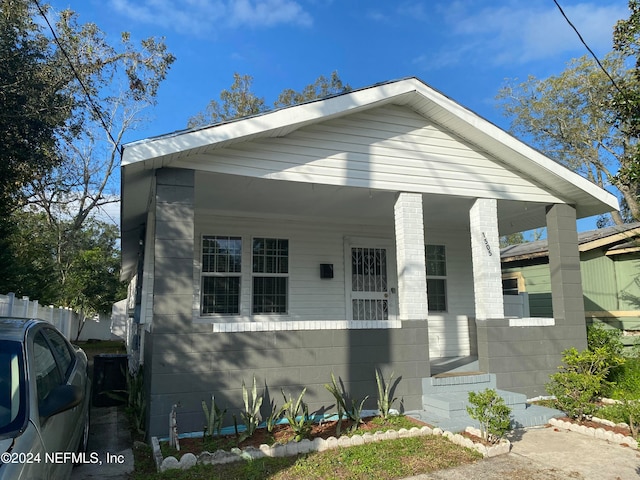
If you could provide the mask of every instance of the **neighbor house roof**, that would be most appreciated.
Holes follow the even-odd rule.
[[[640,237],[640,222],[636,222],[622,225],[617,225],[605,228],[582,232],[578,234],[578,247],[580,252],[589,251],[598,248],[606,248],[606,254],[609,255],[627,253],[640,250],[640,244],[637,242]],[[538,240],[531,242],[527,242],[515,245],[511,245],[501,249],[501,262],[509,262],[544,257],[548,256],[548,240]]]
[[[204,155],[240,142],[285,136],[304,127],[387,105],[403,106],[411,109],[479,150],[488,154],[499,164],[523,177],[534,179],[536,183],[562,201],[575,207],[578,219],[618,209],[617,198],[574,172],[567,169],[416,78],[412,77],[383,83],[254,116],[195,129],[180,131],[127,144],[123,150],[121,166],[123,276],[128,276],[135,264],[141,225],[145,223],[147,210],[152,192],[153,171],[163,167],[179,166],[180,161],[193,156]]]

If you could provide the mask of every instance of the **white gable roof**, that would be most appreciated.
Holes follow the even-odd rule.
[[[575,206],[579,218],[619,209],[617,199],[584,178],[560,165],[414,77],[385,83],[338,95],[250,117],[198,129],[186,130],[125,145],[122,160],[122,206],[123,253],[126,247],[126,237],[142,223],[150,192],[152,173],[155,169],[170,166],[209,170],[214,159],[238,144],[257,143],[266,139],[276,139],[315,125],[363,112],[380,111],[380,107],[390,106],[408,108],[472,147],[512,174],[527,179],[554,200],[548,203],[565,202]],[[289,177],[268,177],[287,180],[291,178],[291,168],[287,173]],[[428,185],[415,191],[429,192]],[[243,175],[239,172],[221,172]],[[381,188],[379,182],[372,188]],[[404,188],[393,186],[389,190]],[[137,242],[138,236],[130,240]]]

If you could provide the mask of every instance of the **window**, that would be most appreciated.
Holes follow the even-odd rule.
[[[204,236],[202,246],[202,274],[201,293],[202,297],[201,308],[203,315],[222,314],[240,314],[240,285],[242,266],[242,241],[241,237],[221,236]]]
[[[447,310],[446,261],[446,253],[444,245],[426,245],[425,249],[426,261],[427,287],[427,293],[428,307],[429,311],[438,312],[443,312]]]
[[[70,373],[74,359],[72,356],[66,341],[59,333],[51,329],[43,330],[50,342],[53,350],[60,363],[60,366],[65,375],[65,381]]]
[[[254,238],[252,248],[252,271],[253,275],[252,314],[266,313],[271,314],[282,314],[287,313],[288,295],[288,240],[272,238]]]
[[[526,292],[525,281],[524,277],[521,272],[512,272],[514,273],[503,274],[502,279],[502,285],[503,295],[517,295],[521,292]]]
[[[62,377],[54,356],[41,332],[35,336],[33,345],[34,349],[34,366],[36,377],[37,395],[39,402],[45,400],[54,388],[62,384]]]

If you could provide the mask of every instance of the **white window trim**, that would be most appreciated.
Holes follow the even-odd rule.
[[[213,236],[222,234],[209,232],[200,234],[200,249],[195,253],[194,264],[194,297],[192,312],[192,320],[194,324],[203,325],[210,325],[213,333],[226,333],[313,330],[386,329],[395,329],[402,328],[402,323],[395,314],[393,319],[382,321],[319,320],[294,320],[290,314],[251,314],[252,289],[252,241],[254,237],[275,238],[282,238],[291,241],[290,237],[281,237],[272,234],[250,235],[230,232],[224,236],[233,236],[243,238],[243,258],[241,287],[245,293],[248,284],[249,294],[241,293],[240,306],[241,315],[223,315],[217,314],[201,316],[201,270],[202,240],[204,236]],[[395,249],[391,240],[385,239],[350,237],[345,237],[345,244],[355,241],[372,240],[377,244],[388,247],[393,263],[393,277],[395,283]],[[288,293],[288,313],[291,309],[291,291],[289,278]],[[289,277],[293,266],[290,242],[289,259]],[[244,261],[246,257],[249,270],[247,273]],[[249,242],[244,240],[250,238]]]

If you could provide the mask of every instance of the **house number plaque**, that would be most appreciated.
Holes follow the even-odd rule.
[[[483,233],[482,231],[483,240],[484,244],[489,255],[490,256],[492,256],[492,251],[487,238],[484,231]]]

